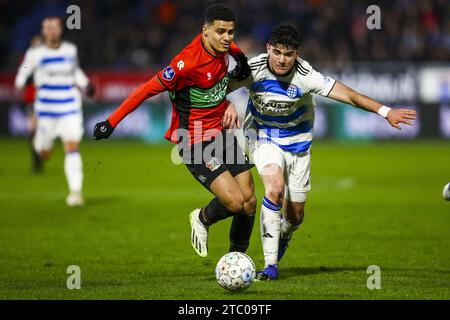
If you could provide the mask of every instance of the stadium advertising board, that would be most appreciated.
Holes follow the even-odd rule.
[[[402,64],[354,64],[350,67],[342,71],[324,69],[323,73],[344,83],[361,93],[372,97],[392,107],[412,107],[418,111],[419,117],[413,127],[406,127],[399,132],[389,126],[376,115],[318,96],[315,120],[315,138],[361,139],[411,139],[419,137],[450,137],[450,109],[449,104],[450,68],[433,66],[417,68]],[[147,72],[89,72],[89,76],[97,88],[95,100],[85,101],[84,105],[85,129],[89,134],[94,124],[114,110],[132,91],[150,78],[151,74]],[[151,99],[127,118],[119,127],[115,136],[139,137],[152,142],[164,142],[163,135],[170,122],[171,108],[167,93]],[[0,95],[2,126],[0,134],[25,135],[27,131],[26,113],[14,97],[13,74],[0,74]],[[241,89],[228,97],[236,106],[241,118],[244,117],[248,96],[245,90]]]

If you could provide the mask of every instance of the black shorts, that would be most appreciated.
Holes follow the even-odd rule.
[[[233,133],[228,133],[222,132],[222,134],[215,137],[211,140],[189,146],[183,145],[183,143],[178,144],[179,153],[182,158],[184,163],[191,173],[203,186],[209,190],[212,182],[221,174],[226,171],[229,171],[233,177],[243,172],[251,169],[255,165],[251,164],[248,157],[239,145],[237,140]]]

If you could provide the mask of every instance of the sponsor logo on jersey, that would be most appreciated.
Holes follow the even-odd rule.
[[[216,106],[225,99],[227,93],[228,81],[228,77],[224,76],[217,84],[212,87],[208,89],[196,88],[190,88],[190,96],[192,107],[197,108],[207,108]]]
[[[164,68],[162,76],[164,80],[170,81],[174,78],[175,74],[175,72],[174,70],[171,66]]]
[[[211,80],[212,78],[212,76],[210,72],[207,73],[208,80]]]
[[[220,166],[221,165],[217,158],[213,157],[211,160],[206,163],[206,167],[212,172],[218,169]]]

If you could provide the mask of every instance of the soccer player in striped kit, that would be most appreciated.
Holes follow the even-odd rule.
[[[84,89],[89,96],[94,95],[94,90],[88,79],[78,64],[77,49],[75,45],[62,40],[63,24],[59,17],[46,17],[42,23],[42,34],[45,42],[38,47],[28,48],[24,60],[20,66],[15,81],[15,85],[18,90],[22,90],[28,77],[33,75],[33,80],[37,90],[34,105],[34,109],[37,119],[36,132],[33,143],[35,149],[43,159],[48,159],[52,150],[54,139],[58,137],[62,140],[65,152],[64,171],[68,182],[69,194],[66,199],[67,206],[84,206],[84,199],[82,194],[83,174],[82,161],[79,151],[79,146],[83,133],[82,100],[79,88]]]
[[[416,116],[416,111],[409,109],[391,109],[368,97],[360,94],[341,83],[314,70],[308,62],[299,58],[299,49],[300,43],[297,32],[293,27],[286,25],[279,25],[272,30],[266,47],[268,51],[248,61],[252,72],[249,78],[243,81],[230,80],[229,87],[231,91],[243,86],[248,87],[250,96],[244,125],[246,140],[265,188],[265,195],[262,202],[260,221],[261,225],[261,234],[265,263],[265,268],[257,273],[257,280],[273,280],[278,278],[278,263],[285,251],[294,231],[298,229],[304,218],[304,210],[307,193],[310,189],[310,148],[313,137],[314,111],[315,103],[312,94],[328,97],[383,116],[392,126],[400,130],[400,123],[411,125]],[[280,213],[284,206],[284,214]],[[226,121],[228,125],[234,125]],[[231,110],[231,105],[227,111]]]

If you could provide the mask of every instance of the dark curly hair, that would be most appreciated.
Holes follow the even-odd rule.
[[[205,24],[206,23],[211,24],[216,20],[220,20],[224,21],[235,22],[236,20],[235,16],[232,10],[228,7],[224,5],[220,4],[213,4],[206,8],[204,15]]]
[[[274,27],[271,31],[269,36],[268,43],[273,46],[280,45],[290,49],[298,49],[300,46],[300,39],[297,30],[293,27],[289,25],[281,24]]]

